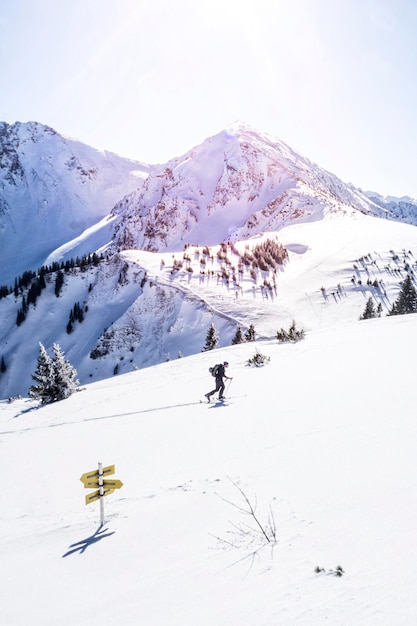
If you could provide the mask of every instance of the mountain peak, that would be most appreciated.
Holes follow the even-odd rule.
[[[142,188],[122,200],[111,213],[115,216],[113,245],[115,250],[135,248],[153,251],[174,251],[183,249],[186,243],[195,242],[210,245],[229,240],[245,239],[269,230],[278,230],[289,223],[321,219],[325,213],[338,211],[345,213],[355,211],[378,213],[382,211],[364,194],[352,188],[293,150],[283,142],[270,136],[239,120],[183,155],[153,169]]]
[[[251,143],[254,142],[260,142],[272,146],[284,148],[290,150],[289,146],[280,139],[279,138],[269,134],[264,131],[241,120],[236,120],[236,121],[228,125],[223,132],[226,139],[236,138],[240,140],[245,140]]]
[[[238,135],[244,134],[246,132],[254,133],[258,134],[260,131],[246,122],[242,120],[236,120],[229,125],[228,124],[224,130],[225,134],[232,137]]]

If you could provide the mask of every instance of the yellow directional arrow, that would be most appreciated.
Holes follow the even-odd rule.
[[[85,473],[80,477],[80,481],[84,483],[84,488],[93,488],[96,486],[96,482],[98,482],[99,474],[99,470],[95,469],[90,472]],[[102,476],[108,476],[115,473],[115,465],[110,465],[102,469]]]
[[[93,492],[92,492],[86,496],[85,497],[85,501],[87,505],[95,501],[100,499],[100,489],[97,490]],[[103,490],[104,492],[102,497],[109,495],[114,492],[114,489],[107,487],[106,486]]]
[[[102,485],[105,486],[110,487],[113,489],[120,489],[123,485],[122,481],[121,480],[113,479],[107,479],[102,481]],[[100,485],[99,481],[96,477],[95,479],[84,482],[84,487],[87,488],[95,489],[100,487]]]
[[[108,479],[103,481],[103,485],[105,488],[108,487],[112,489],[112,490],[119,489],[123,486],[123,482],[121,480],[115,479]]]

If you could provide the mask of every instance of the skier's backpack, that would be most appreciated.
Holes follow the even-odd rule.
[[[209,372],[211,373],[213,377],[216,377],[218,373],[220,366],[220,364],[216,364],[215,366],[209,368]]]

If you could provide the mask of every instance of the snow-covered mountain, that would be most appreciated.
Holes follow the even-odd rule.
[[[289,224],[315,220],[331,214],[352,214],[355,210],[370,215],[417,223],[417,203],[408,199],[408,213],[404,212],[404,203],[386,202],[381,198],[372,199],[365,193],[347,184],[294,151],[283,142],[241,123],[236,123],[226,130],[208,139],[182,156],[154,169],[141,188],[121,200],[111,212],[115,216],[113,248],[118,250],[135,248],[154,251],[179,251],[187,242],[213,246],[221,241],[237,241],[269,231],[277,231]]]
[[[72,239],[107,216],[114,205],[123,196],[140,186],[148,174],[150,166],[129,160],[108,152],[101,152],[78,141],[63,137],[51,128],[35,122],[8,124],[1,122],[0,127],[0,284],[7,284],[24,271],[40,267],[50,252]],[[81,253],[87,253],[93,250],[85,250]]]
[[[35,269],[34,259],[47,268],[41,279],[35,273],[9,293],[2,290],[0,300],[0,355],[7,367],[0,375],[0,398],[26,393],[35,367],[39,340],[47,349],[58,342],[78,372],[82,384],[201,351],[211,322],[218,330],[220,346],[230,345],[239,325],[244,329],[254,323],[258,337],[270,337],[294,319],[308,331],[357,320],[369,295],[387,312],[398,292],[399,282],[417,254],[417,231],[414,225],[415,203],[410,199],[386,199],[357,190],[293,151],[282,142],[239,123],[163,166],[144,166],[73,143],[38,125],[14,125],[18,160],[13,168],[7,160],[9,177],[3,187],[25,197],[40,189],[51,198],[45,171],[60,172],[50,179],[58,204],[48,212],[38,228],[38,204],[34,200],[26,212],[26,222],[43,242],[24,247],[20,229],[13,242],[13,228],[8,228],[8,252],[4,252],[9,273],[18,254],[20,268]],[[39,162],[35,171],[43,171],[43,184],[29,187],[27,170],[20,164],[29,147],[36,146]],[[281,259],[260,263],[255,259],[258,245],[284,247]],[[62,195],[74,204],[73,215],[84,216],[89,225],[84,231],[80,222],[71,221],[58,192],[60,175],[64,181]],[[103,196],[124,195],[128,180],[134,188],[105,213]],[[100,174],[88,174],[93,157],[107,168]],[[70,168],[68,154],[77,154],[78,161]],[[14,211],[23,224],[23,203]],[[60,238],[61,244],[51,252],[50,242]],[[98,256],[82,257],[97,250]]]

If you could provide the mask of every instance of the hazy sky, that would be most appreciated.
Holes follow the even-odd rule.
[[[38,121],[92,146],[151,163],[162,163],[185,152],[239,119],[277,137],[344,180],[362,188],[390,195],[417,197],[417,35],[417,0],[0,0],[0,120],[8,123]]]

